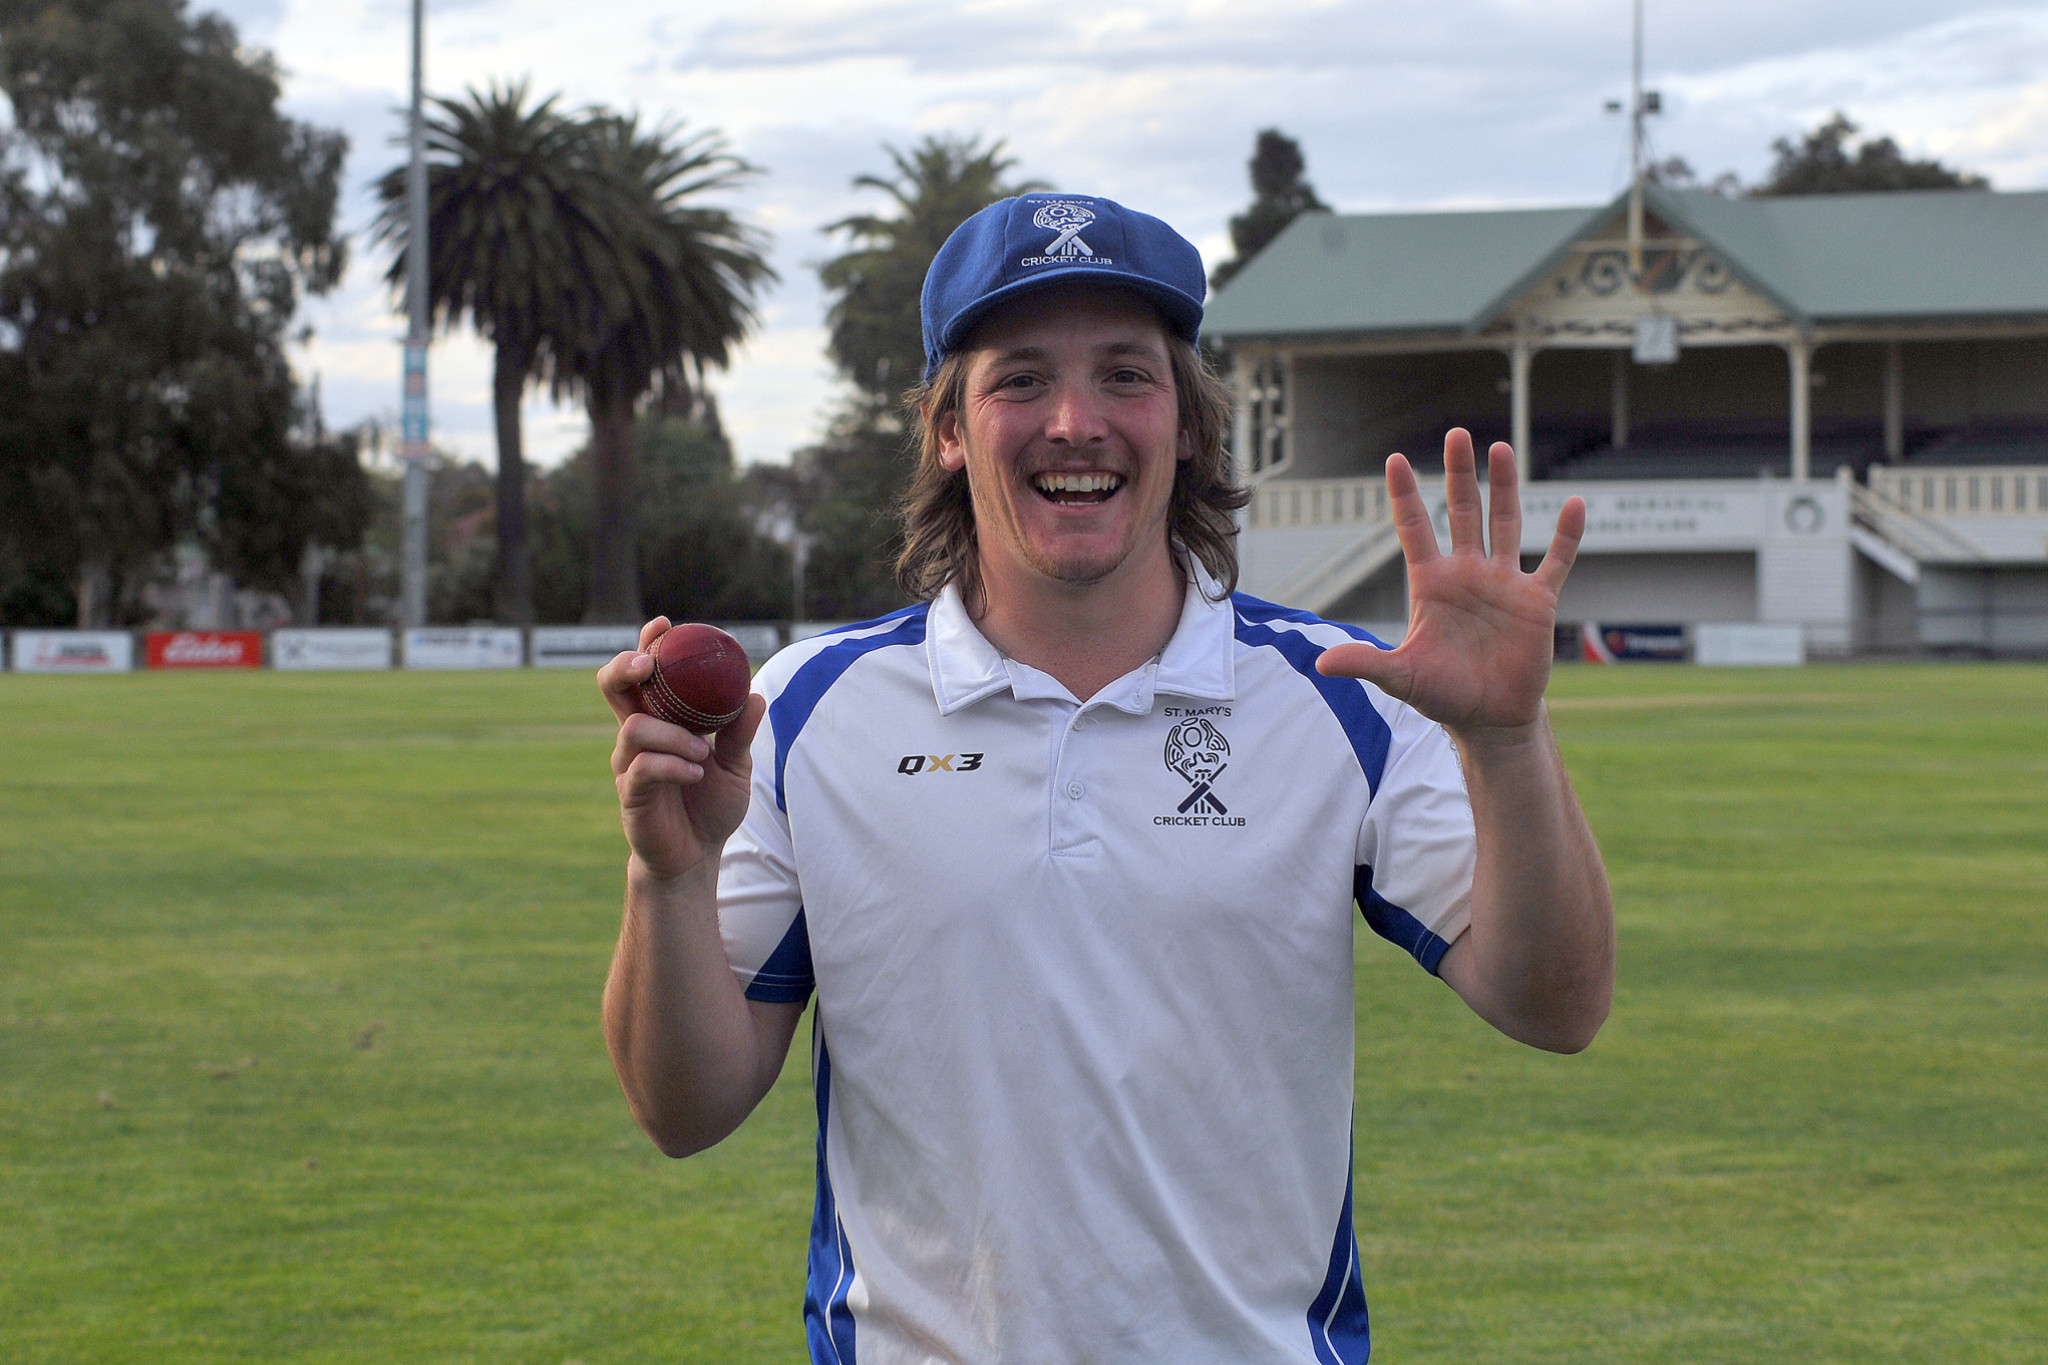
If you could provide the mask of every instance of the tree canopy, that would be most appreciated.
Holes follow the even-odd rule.
[[[841,219],[825,230],[849,238],[849,249],[819,267],[820,279],[833,299],[828,309],[828,353],[853,392],[835,414],[820,445],[798,453],[792,476],[771,490],[757,480],[812,540],[806,595],[808,611],[823,620],[871,616],[901,603],[891,569],[894,500],[910,469],[898,406],[903,395],[921,380],[924,362],[919,303],[925,274],[945,239],[972,214],[1004,198],[1049,187],[1042,181],[1010,179],[1017,164],[1000,141],[986,144],[976,135],[928,137],[907,150],[884,146],[893,174],[858,174],[851,184],[887,196],[885,210]]]
[[[1253,201],[1244,212],[1231,218],[1229,226],[1235,255],[1217,266],[1211,277],[1212,286],[1219,289],[1302,213],[1328,210],[1305,177],[1306,162],[1297,141],[1270,127],[1256,134],[1254,153],[1246,166],[1254,195]]]
[[[1047,187],[1042,182],[1006,180],[1017,163],[1000,140],[984,147],[978,136],[935,135],[906,151],[884,147],[894,167],[893,176],[858,175],[853,187],[877,191],[891,200],[894,212],[858,214],[829,225],[826,232],[846,234],[852,246],[819,268],[821,283],[834,297],[827,314],[829,354],[844,378],[871,401],[892,408],[899,394],[919,382],[924,364],[919,306],[925,272],[945,240],[968,216],[1002,199]]]
[[[247,586],[287,588],[308,538],[359,535],[363,501],[331,483],[361,485],[361,469],[315,440],[298,401],[283,349],[300,294],[332,288],[346,257],[334,220],[345,138],[279,114],[277,71],[268,55],[241,48],[232,25],[215,15],[188,16],[181,0],[0,0],[0,84],[14,115],[0,131],[0,533],[0,577],[11,576],[9,611],[48,616],[52,582],[70,586],[79,624],[100,624],[134,610],[139,587],[174,542],[193,538]]]
[[[586,620],[639,623],[642,617],[636,525],[638,445],[632,437],[637,405],[659,387],[670,408],[686,408],[691,372],[728,364],[731,348],[753,327],[755,290],[773,278],[762,236],[727,210],[702,203],[702,196],[729,188],[757,170],[732,152],[716,132],[686,133],[678,123],[643,128],[633,116],[598,114],[590,119],[590,155],[617,198],[609,220],[617,272],[603,280],[576,346],[561,356],[555,370],[558,386],[581,391],[592,422],[591,450],[594,502]]]
[[[446,327],[465,321],[494,346],[493,400],[498,458],[493,609],[497,620],[517,624],[534,619],[526,528],[524,455],[519,408],[527,384],[542,375],[557,354],[573,354],[600,298],[624,293],[624,281],[610,283],[617,232],[610,220],[621,196],[606,181],[588,150],[589,125],[559,109],[556,96],[532,102],[525,83],[493,84],[460,100],[435,98],[425,122],[429,245],[428,296],[436,321]],[[397,249],[386,280],[401,292],[407,276],[408,203],[405,165],[400,164],[379,179],[376,236]]]
[[[1890,136],[1856,140],[1861,129],[1839,110],[1796,142],[1782,137],[1774,141],[1775,162],[1768,178],[1748,191],[1756,196],[1786,196],[1834,193],[1963,188],[1987,189],[1990,182],[1983,176],[1947,167],[1935,160],[1910,160]]]

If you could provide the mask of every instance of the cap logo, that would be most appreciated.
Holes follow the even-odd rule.
[[[1094,258],[1097,254],[1078,234],[1097,218],[1095,212],[1084,205],[1068,201],[1053,201],[1039,207],[1031,219],[1035,226],[1055,233],[1053,240],[1037,255],[1023,257],[1020,263],[1026,265],[1053,264],[1085,257]]]

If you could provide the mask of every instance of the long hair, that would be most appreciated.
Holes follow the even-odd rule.
[[[939,430],[944,419],[962,411],[969,355],[963,347],[947,356],[935,374],[905,395],[905,407],[917,444],[917,469],[896,505],[904,542],[895,567],[898,584],[914,601],[935,599],[948,582],[957,582],[970,611],[978,614],[983,604],[975,521],[966,471],[946,469],[940,459]],[[1228,596],[1238,578],[1235,512],[1249,502],[1249,491],[1233,482],[1225,441],[1231,418],[1231,395],[1195,346],[1169,333],[1166,339],[1178,410],[1178,438],[1191,453],[1177,464],[1167,513],[1170,540],[1195,556]]]

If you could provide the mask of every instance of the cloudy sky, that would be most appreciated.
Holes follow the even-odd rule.
[[[853,175],[887,170],[883,144],[906,146],[930,132],[973,132],[1006,141],[1024,174],[1072,191],[1104,194],[1166,217],[1196,241],[1212,264],[1227,253],[1226,219],[1248,199],[1244,167],[1256,129],[1274,125],[1301,140],[1315,187],[1339,211],[1595,203],[1620,190],[1627,175],[1622,127],[1602,106],[1627,90],[1630,0],[1087,0],[710,0],[664,5],[645,0],[429,0],[427,87],[444,95],[494,79],[530,78],[535,89],[718,130],[766,173],[730,203],[772,234],[780,284],[764,298],[761,327],[717,386],[742,461],[779,461],[814,438],[833,395],[814,266],[838,248],[820,227],[877,200],[850,189]],[[1987,173],[1999,190],[2048,189],[2048,4],[1978,4],[1968,0],[1647,0],[1647,72],[1667,111],[1652,129],[1660,153],[1683,155],[1702,175],[1763,173],[1772,139],[1812,126],[1837,107],[1915,153]],[[371,216],[367,185],[396,159],[408,78],[408,0],[193,0],[225,13],[283,64],[290,112],[346,131],[352,140],[344,217],[358,244],[344,287],[306,309],[315,338],[294,356],[303,377],[318,373],[329,424],[396,416],[401,324],[379,279],[386,263],[360,232]],[[490,464],[489,354],[472,336],[439,339],[432,356],[436,443]],[[582,414],[533,398],[526,411],[531,454],[559,460],[583,440]]]

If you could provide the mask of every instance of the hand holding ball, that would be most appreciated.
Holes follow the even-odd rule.
[[[727,633],[704,624],[681,624],[658,636],[647,651],[654,659],[654,671],[639,686],[640,703],[650,715],[700,734],[710,734],[734,722],[744,710],[750,691],[750,667],[743,647]]]

